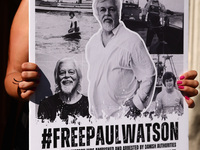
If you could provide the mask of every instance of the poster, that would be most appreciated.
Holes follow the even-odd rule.
[[[29,146],[30,150],[53,150],[57,149],[64,150],[141,150],[145,149],[158,150],[188,150],[188,111],[184,98],[179,91],[176,82],[180,75],[187,70],[188,22],[188,1],[178,0],[124,0],[108,1],[101,0],[97,1],[85,0],[34,0],[30,2],[30,53],[29,57],[30,61],[36,63],[40,69],[41,79],[38,87],[30,102],[29,139]]]

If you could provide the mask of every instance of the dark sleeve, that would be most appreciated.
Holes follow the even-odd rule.
[[[174,12],[170,10],[166,10],[166,13],[172,15],[174,14]]]
[[[80,111],[80,115],[84,117],[90,117],[89,110],[89,106],[88,97],[87,97],[83,95],[82,100],[81,107],[80,105],[81,110]]]
[[[39,105],[38,114],[38,118],[43,120],[46,119],[50,120],[52,122],[55,120],[56,116],[57,109],[57,105],[54,104],[52,100],[53,99],[47,99],[49,98],[42,100]]]
[[[74,22],[75,28],[76,30],[77,27],[77,21]]]

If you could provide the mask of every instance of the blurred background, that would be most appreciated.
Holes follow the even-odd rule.
[[[200,72],[200,58],[199,60],[200,52],[200,8],[200,0],[189,0],[189,69],[194,69],[198,71],[199,74]],[[195,103],[196,105],[194,109],[189,109],[189,150],[199,150],[200,148],[200,104],[200,95],[199,95],[194,98],[195,99]],[[198,74],[197,80],[200,81],[200,77]]]

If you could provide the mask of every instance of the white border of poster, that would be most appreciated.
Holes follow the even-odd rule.
[[[135,116],[131,116],[131,106],[130,110],[126,108],[122,110],[120,116],[110,115],[108,118],[106,113],[112,111],[113,107],[109,107],[102,112],[98,108],[102,110],[108,106],[107,100],[101,100],[104,102],[94,102],[98,97],[93,93],[98,93],[103,97],[109,99],[110,93],[108,95],[102,95],[106,91],[110,92],[106,85],[103,91],[104,82],[101,86],[100,81],[103,77],[104,72],[106,67],[98,69],[92,64],[89,66],[94,60],[88,60],[89,56],[96,53],[84,49],[89,49],[96,44],[95,50],[99,49],[98,41],[89,45],[87,41],[95,41],[98,37],[93,36],[101,32],[99,23],[92,14],[92,9],[90,8],[80,10],[75,7],[78,3],[67,2],[63,1],[57,3],[57,7],[36,6],[36,0],[29,0],[29,38],[29,61],[35,63],[39,66],[41,75],[41,80],[35,94],[31,98],[29,104],[29,150],[40,150],[44,149],[49,150],[139,150],[147,149],[156,150],[189,150],[188,135],[188,111],[186,103],[182,95],[183,109],[179,108],[176,112],[173,106],[173,112],[169,111],[169,114],[163,113],[156,114],[157,107],[157,95],[165,88],[162,79],[165,72],[173,72],[176,79],[187,70],[188,52],[188,14],[189,0],[184,0],[183,8],[181,14],[173,9],[178,8],[182,0],[159,0],[164,4],[168,3],[169,10],[173,23],[176,17],[180,24],[180,14],[182,17],[182,25],[178,29],[183,30],[180,34],[182,33],[183,41],[172,47],[167,47],[172,42],[168,36],[169,43],[162,43],[161,48],[168,50],[172,50],[168,53],[161,53],[156,51],[161,46],[156,43],[159,39],[155,35],[152,41],[152,45],[148,47],[144,46],[145,50],[149,55],[141,54],[145,57],[149,57],[151,62],[155,70],[154,82],[150,93],[147,97],[151,97],[147,104],[141,111],[139,107],[139,115]],[[83,114],[87,108],[90,115],[77,116],[69,113],[70,106],[70,102],[59,104],[55,103],[55,98],[61,100],[61,96],[62,86],[73,83],[77,84],[76,88],[78,97],[89,102],[79,105],[77,109],[81,110],[84,106]],[[70,25],[69,14],[72,10],[74,12],[80,28],[81,36],[74,40],[65,36]],[[61,66],[67,67],[73,66],[79,81],[65,79],[61,79]],[[147,31],[147,27],[143,27],[136,30],[133,28],[130,34],[134,33],[134,37],[138,40],[142,39],[142,45],[145,45],[145,39]],[[45,105],[41,108],[41,101],[52,101],[56,106],[56,110],[52,107],[52,112],[57,111],[53,119],[43,112],[39,115],[39,109],[43,110],[48,108],[47,112],[51,113],[51,107]],[[113,81],[121,72],[109,80],[109,83],[116,87],[123,86]],[[158,69],[160,63],[162,76],[159,81]],[[182,43],[182,52],[173,52],[174,49],[180,49]],[[137,0],[135,1],[143,4],[139,8],[144,6],[144,0]],[[92,72],[90,75],[88,69],[93,69],[100,72]],[[102,56],[99,51],[95,59]],[[121,81],[125,82],[133,80],[124,80],[119,79],[116,81]],[[73,8],[65,7],[71,3]],[[107,65],[113,64],[113,62],[108,61]],[[41,0],[40,2],[48,3],[48,1]],[[92,1],[85,0],[81,0],[87,3]],[[171,25],[172,31],[173,33],[174,25]],[[97,82],[98,81],[99,89],[96,88]],[[142,105],[133,103],[137,107]],[[114,88],[115,90],[120,91],[120,88]],[[125,22],[121,25],[127,26]],[[123,98],[124,94],[118,96]],[[127,102],[123,100],[120,104]],[[102,66],[101,61],[98,67]],[[143,78],[139,77],[142,83]],[[66,5],[61,7],[61,3]],[[67,91],[69,87],[63,89]],[[91,97],[95,97],[93,102]],[[98,111],[103,114],[98,115]],[[125,116],[129,113],[129,118]],[[178,38],[171,37],[173,40]],[[100,106],[95,108],[91,106]],[[137,74],[133,77],[137,78]],[[130,70],[125,73],[130,73]],[[90,38],[97,38],[94,40]],[[124,44],[122,47],[128,45]],[[133,56],[136,60],[138,58]],[[132,0],[132,3],[136,2]]]

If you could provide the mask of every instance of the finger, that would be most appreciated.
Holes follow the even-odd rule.
[[[129,101],[126,101],[124,104],[124,106],[129,106]]]
[[[23,90],[27,90],[31,89],[36,88],[39,83],[39,81],[34,81],[36,82],[32,81],[28,82],[24,81],[19,83],[19,88]]]
[[[38,71],[39,69],[37,65],[33,63],[28,62],[24,62],[26,63],[23,63],[21,67],[22,69],[22,71]]]
[[[190,97],[186,96],[185,95],[185,99],[187,103],[189,108],[194,108],[195,107],[195,103],[194,102]]]
[[[185,73],[180,76],[180,80],[187,79],[192,79],[192,80],[196,78],[197,74],[197,71],[193,70],[191,70]]]
[[[188,86],[178,86],[179,90],[183,92],[183,95],[186,95],[190,97],[192,96],[196,96],[198,94],[198,90]]]
[[[195,88],[199,85],[199,82],[196,80],[178,80],[177,83],[178,86],[189,86]]]
[[[22,80],[26,81],[35,80],[39,80],[40,76],[39,72],[35,71],[23,71],[21,74]]]
[[[33,90],[28,90],[21,93],[21,98],[25,100],[29,100],[30,96],[36,91]]]

